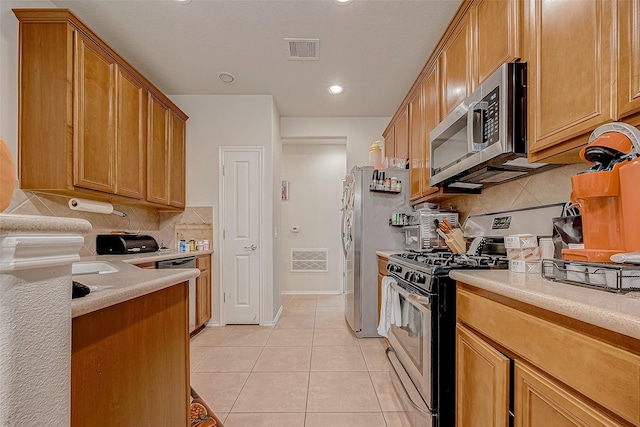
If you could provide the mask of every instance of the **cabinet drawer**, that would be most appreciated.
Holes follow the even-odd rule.
[[[604,342],[590,337],[556,323],[548,321],[484,297],[478,296],[467,290],[458,288],[457,311],[458,321],[466,324],[507,349],[516,356],[525,360],[613,412],[637,425],[640,424],[640,357]]]
[[[208,256],[198,257],[196,259],[196,264],[197,268],[201,271],[210,270],[210,263],[211,257],[207,255]]]

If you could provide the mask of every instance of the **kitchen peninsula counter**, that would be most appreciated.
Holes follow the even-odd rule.
[[[74,280],[90,287],[91,291],[86,297],[74,299],[72,303],[72,317],[76,317],[127,301],[177,284],[199,276],[200,272],[197,268],[155,270],[138,268],[137,264],[211,254],[211,250],[180,253],[171,251],[165,252],[142,253],[127,255],[102,255],[82,257],[80,262],[106,262],[116,268],[117,272],[102,274],[73,275]]]
[[[637,339],[640,339],[640,292],[632,292],[625,294],[619,294],[568,284],[546,280],[538,274],[517,273],[505,270],[452,270],[449,276],[456,280],[496,295],[527,304]]]

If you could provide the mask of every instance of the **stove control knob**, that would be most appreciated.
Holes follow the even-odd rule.
[[[418,274],[416,278],[417,283],[424,284],[426,283],[426,279],[425,275]]]
[[[389,264],[388,269],[390,272],[394,272],[399,273],[402,271],[402,267],[398,265],[393,264]]]
[[[409,275],[408,280],[412,282],[415,282],[416,280],[417,274],[415,272],[411,272]]]

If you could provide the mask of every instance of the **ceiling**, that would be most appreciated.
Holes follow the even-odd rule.
[[[460,4],[462,0],[357,0],[341,6],[332,0],[192,0],[188,5],[169,0],[51,0],[56,6],[70,9],[105,41],[167,95],[273,95],[280,115],[284,117],[385,117],[393,115],[424,65]],[[319,61],[288,61],[286,38],[315,38],[319,40]],[[219,72],[230,72],[237,80],[232,84],[225,84],[218,77]],[[339,95],[330,95],[326,89],[333,84],[343,85],[344,91]]]

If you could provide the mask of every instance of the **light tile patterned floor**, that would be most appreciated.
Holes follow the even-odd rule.
[[[342,295],[284,295],[283,300],[284,312],[275,327],[243,326],[208,327],[191,340],[191,384],[228,427],[360,427],[405,427],[409,425],[391,383],[382,339],[357,339],[344,320],[344,300]]]

